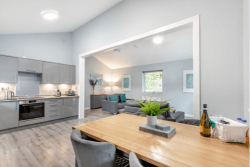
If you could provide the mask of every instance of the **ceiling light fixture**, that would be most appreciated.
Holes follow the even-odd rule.
[[[158,44],[162,43],[163,39],[162,37],[158,36],[153,38],[153,42],[156,44]]]
[[[56,19],[58,16],[58,12],[51,10],[47,10],[49,11],[44,11],[40,14],[42,15],[44,19],[51,20]]]

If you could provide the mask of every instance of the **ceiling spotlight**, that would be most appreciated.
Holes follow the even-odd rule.
[[[162,43],[163,39],[162,37],[158,36],[159,37],[155,37],[154,36],[153,41],[155,44],[159,44]]]
[[[47,10],[49,11],[44,11],[40,14],[42,15],[44,19],[51,20],[56,19],[58,16],[58,12],[51,10]]]

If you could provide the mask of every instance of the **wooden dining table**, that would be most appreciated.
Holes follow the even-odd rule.
[[[169,139],[141,131],[139,131],[139,126],[146,123],[146,118],[138,116],[126,114],[120,114],[90,122],[72,127],[73,129],[77,128],[84,134],[97,140],[103,142],[109,142],[114,144],[116,148],[124,152],[129,153],[132,151],[141,159],[157,166],[164,167],[168,166],[177,167],[187,166],[194,167],[249,167],[249,148],[245,144],[235,143],[225,143],[216,138],[210,137],[202,137],[199,132],[199,127],[191,125],[184,124],[162,120],[157,120],[157,123],[162,123],[167,124],[176,128],[176,133]]]

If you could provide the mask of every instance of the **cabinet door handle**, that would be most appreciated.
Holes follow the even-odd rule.
[[[50,105],[50,107],[55,106],[59,106],[57,105]]]

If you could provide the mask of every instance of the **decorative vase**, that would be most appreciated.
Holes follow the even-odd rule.
[[[92,90],[93,93],[91,94],[95,94],[94,89],[94,85],[93,87],[93,92]]]
[[[157,123],[157,116],[154,116],[150,117],[152,116],[147,116],[147,124],[151,126],[155,126]]]

